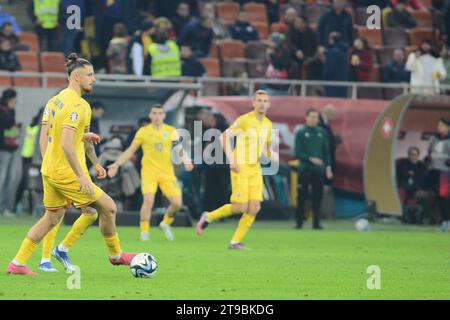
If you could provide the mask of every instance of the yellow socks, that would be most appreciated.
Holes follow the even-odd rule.
[[[239,222],[238,227],[233,236],[231,242],[232,244],[241,243],[243,239],[253,223],[255,219],[256,218],[252,216],[247,213],[244,213],[241,218]]]
[[[117,258],[120,256],[121,252],[120,241],[117,233],[113,236],[108,236],[110,237],[104,236],[104,241],[108,249],[110,256]]]
[[[26,263],[29,259],[38,246],[38,243],[33,242],[32,240],[26,237],[23,241],[21,246],[18,252],[13,261],[14,264],[19,265],[25,265]]]
[[[71,229],[64,239],[61,243],[65,249],[68,249],[72,247],[76,241],[78,241],[90,225],[92,225],[96,220],[98,216],[98,214],[92,214],[84,213],[80,215],[80,216],[74,223]]]
[[[174,217],[171,217],[166,214],[166,216],[165,214],[162,222],[167,225],[171,225],[175,219]]]
[[[149,231],[150,225],[149,226],[149,221],[140,221],[140,231],[146,233],[150,232]]]
[[[62,221],[62,218],[61,221],[47,233],[43,240],[42,257],[44,259],[45,259],[49,260],[51,256],[51,252],[54,247],[56,236]]]
[[[232,206],[231,204],[227,204],[213,211],[208,214],[207,219],[208,222],[212,222],[221,218],[227,217],[232,215]]]

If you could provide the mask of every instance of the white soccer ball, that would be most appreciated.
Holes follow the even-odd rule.
[[[151,254],[147,253],[140,253],[135,256],[132,260],[130,264],[130,269],[133,276],[137,278],[153,278],[156,273],[158,269],[158,264],[155,258]]]
[[[355,227],[357,231],[368,231],[369,227],[369,221],[367,219],[363,218],[359,219],[355,222]]]

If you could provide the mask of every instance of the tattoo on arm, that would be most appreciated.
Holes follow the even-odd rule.
[[[91,143],[86,143],[85,146],[85,152],[88,158],[91,162],[94,165],[98,164],[98,159],[95,150],[94,145]]]

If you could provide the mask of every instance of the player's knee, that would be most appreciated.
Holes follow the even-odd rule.
[[[261,206],[258,202],[258,204],[250,204],[249,206],[248,213],[253,216],[256,216],[259,212],[261,210]]]
[[[58,210],[56,211],[47,211],[46,213],[46,217],[50,226],[53,228],[55,226],[60,222],[63,216],[65,211],[63,210]]]
[[[175,211],[177,211],[181,209],[182,205],[182,201],[181,199],[177,200],[179,199],[175,200],[174,199],[171,203],[172,206]]]
[[[235,209],[239,212],[241,213],[249,211],[248,210],[248,204],[246,203],[237,203],[239,204],[235,204]]]

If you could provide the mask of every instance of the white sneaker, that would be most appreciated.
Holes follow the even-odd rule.
[[[140,237],[141,241],[149,241],[150,239],[150,234],[147,232],[141,232],[141,233]]]
[[[159,225],[159,227],[164,233],[167,239],[167,240],[172,241],[174,240],[174,236],[171,230],[171,227],[168,225],[162,222]]]

